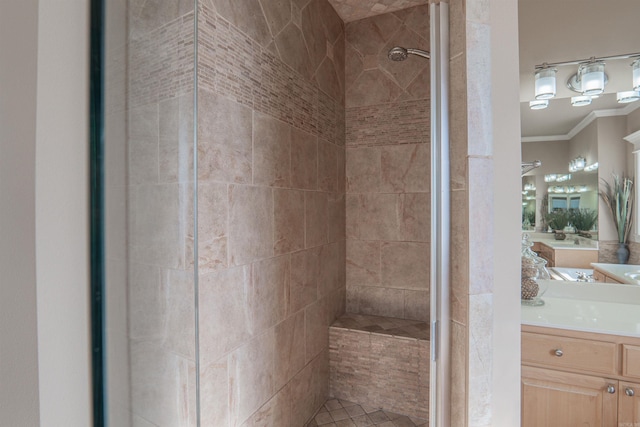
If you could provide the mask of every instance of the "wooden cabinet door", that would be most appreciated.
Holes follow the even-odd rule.
[[[545,369],[522,366],[522,427],[611,427],[617,425],[617,419],[618,381],[604,378],[562,372]],[[608,386],[613,386],[615,391],[611,392]]]
[[[618,427],[635,427],[640,426],[640,384],[621,381],[620,380],[618,394]]]

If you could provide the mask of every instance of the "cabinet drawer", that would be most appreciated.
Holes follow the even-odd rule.
[[[618,371],[617,361],[618,357],[618,348],[617,344],[610,342],[588,340],[522,332],[522,360],[526,363],[540,364],[550,367],[583,370],[598,373],[615,375]]]
[[[594,270],[593,275],[595,281],[598,282],[605,283],[606,277],[604,274],[597,270]]]
[[[640,378],[640,346],[623,345],[623,367],[622,372],[623,376],[627,377],[631,377]]]

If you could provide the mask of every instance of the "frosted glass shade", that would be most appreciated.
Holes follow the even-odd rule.
[[[633,90],[635,91],[630,91],[618,92],[617,95],[617,99],[618,103],[627,103],[634,102],[640,100],[640,92]]]
[[[544,68],[536,71],[535,76],[535,99],[539,100],[543,100],[553,98],[556,94],[556,69],[550,68]]]
[[[582,64],[579,68],[579,75],[581,82],[581,93],[588,96],[601,94],[604,90],[605,83],[604,62],[594,62],[596,63]]]
[[[640,59],[636,59],[632,64],[633,76],[633,90],[636,91],[640,91]]]
[[[542,100],[534,100],[529,102],[530,109],[535,110],[547,108],[549,104],[549,102],[546,98]]]
[[[571,98],[571,102],[572,106],[585,106],[591,104],[592,100],[590,96],[576,96]]]

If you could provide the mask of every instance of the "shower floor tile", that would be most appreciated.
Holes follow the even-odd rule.
[[[410,417],[383,410],[363,404],[361,405],[348,401],[337,399],[329,399],[305,427],[400,427],[428,427],[428,420]]]

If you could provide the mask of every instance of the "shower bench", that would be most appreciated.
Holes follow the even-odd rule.
[[[353,402],[365,402],[385,410],[413,417],[428,418],[429,392],[429,355],[430,347],[428,326],[426,322],[386,317],[346,313],[330,325],[330,393],[332,397]]]

